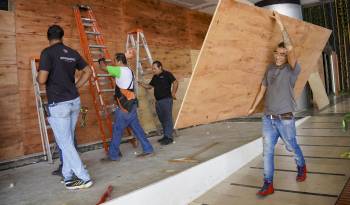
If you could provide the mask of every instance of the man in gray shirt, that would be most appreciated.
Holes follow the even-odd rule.
[[[299,183],[306,179],[306,166],[303,154],[296,140],[296,134],[295,119],[293,115],[296,105],[294,98],[294,86],[301,69],[295,57],[294,50],[288,35],[282,23],[278,13],[275,11],[273,16],[280,28],[283,36],[283,42],[279,44],[274,53],[274,64],[269,65],[262,81],[259,93],[256,99],[248,113],[249,115],[253,113],[265,94],[265,103],[263,120],[263,147],[264,169],[264,184],[260,191],[257,194],[261,196],[265,196],[273,193],[274,191],[273,185],[274,165],[274,149],[279,137],[283,140],[286,145],[287,150],[293,152],[297,166],[297,175],[296,179]]]

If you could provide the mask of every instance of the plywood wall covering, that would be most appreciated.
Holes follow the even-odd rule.
[[[272,62],[273,58],[272,54],[276,46],[282,39],[281,33],[278,26],[271,17],[272,12],[268,10],[240,3],[233,0],[222,0],[219,4],[210,26],[196,66],[191,77],[190,84],[185,96],[175,127],[180,128],[222,120],[245,115],[252,103],[257,93],[267,65]],[[331,31],[327,29],[284,16],[281,17],[295,46],[298,60],[302,67],[302,71],[297,81],[295,89],[297,97],[299,96],[327,41]]]
[[[1,142],[0,149],[0,161],[12,159],[21,156],[41,152],[41,144],[32,84],[32,79],[29,61],[31,57],[40,55],[41,50],[48,46],[46,35],[48,26],[55,24],[61,25],[65,31],[64,43],[81,52],[80,44],[72,7],[79,3],[91,6],[99,23],[111,54],[124,50],[127,31],[136,27],[143,28],[154,59],[160,60],[168,70],[172,71],[180,81],[191,76],[191,62],[190,49],[200,49],[209,25],[211,16],[193,11],[157,0],[42,0],[13,0],[13,12],[0,11],[0,112],[4,113],[0,117],[0,138]],[[77,132],[79,144],[95,142],[101,140],[96,119],[96,114],[93,108],[92,99],[86,86],[80,89],[82,104],[89,107],[87,127],[82,129],[78,126]],[[140,113],[144,126],[149,121],[147,112]]]

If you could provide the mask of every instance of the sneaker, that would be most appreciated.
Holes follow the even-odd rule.
[[[57,169],[57,170],[52,171],[51,175],[52,173],[52,175],[61,176],[62,178],[62,164],[60,164],[58,168]]]
[[[120,158],[119,158],[116,160],[114,160],[107,156],[108,157],[105,157],[99,160],[103,163],[106,162],[116,162],[120,161]]]
[[[92,180],[86,181],[80,180],[82,179],[76,179],[78,180],[74,180],[66,181],[65,184],[66,188],[70,190],[83,189],[91,187],[93,184]]]
[[[154,152],[148,153],[142,152],[144,153],[139,154],[135,157],[140,158],[141,158],[149,156],[153,156],[154,154]]]
[[[173,143],[173,139],[171,138],[166,138],[161,142],[159,143],[162,145],[168,145]]]
[[[63,184],[71,183],[72,182],[79,179],[75,174],[73,174],[72,179],[65,181],[63,175],[61,178],[60,182]]]
[[[296,180],[297,182],[301,182],[305,181],[307,174],[307,172],[306,165],[302,166],[304,167],[300,167],[298,166],[297,168],[298,172],[297,170],[297,175]]]
[[[262,188],[257,193],[257,195],[262,196],[266,196],[274,193],[273,183],[272,182],[270,183],[266,181],[264,181],[264,184]]]
[[[166,139],[165,135],[164,137],[161,137],[163,138],[156,140],[160,143]]]

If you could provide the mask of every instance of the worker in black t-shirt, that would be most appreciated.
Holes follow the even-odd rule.
[[[85,168],[74,145],[74,134],[76,123],[78,119],[80,110],[80,99],[78,89],[86,83],[90,77],[91,73],[90,68],[78,52],[63,44],[62,39],[64,35],[63,29],[59,25],[54,25],[49,27],[47,35],[49,42],[49,46],[43,50],[40,57],[39,70],[37,78],[38,82],[46,85],[46,91],[48,102],[48,121],[53,131],[56,142],[62,153],[63,161],[62,174],[64,178],[65,185],[67,189],[74,189],[89,188],[93,183],[89,174]],[[75,71],[79,69],[82,73],[79,78],[75,81]]]
[[[149,84],[143,82],[139,82],[140,85],[145,88],[148,89],[154,88],[154,94],[156,101],[155,105],[157,114],[160,121],[162,125],[164,135],[163,138],[159,139],[158,142],[163,145],[167,145],[173,142],[173,135],[172,137],[173,129],[173,122],[172,115],[173,99],[176,99],[176,94],[178,87],[178,82],[172,73],[163,69],[162,63],[158,61],[154,61],[152,65],[153,77]]]

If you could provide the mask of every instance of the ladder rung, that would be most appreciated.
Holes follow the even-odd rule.
[[[111,62],[113,60],[109,59],[105,59],[106,62]],[[98,62],[99,59],[93,59],[94,62]]]
[[[81,18],[83,21],[88,22],[92,22],[97,21],[95,19],[85,18]]]
[[[111,75],[107,74],[98,74],[95,76],[100,77],[111,77]]]
[[[104,92],[115,92],[115,89],[101,89],[100,91],[101,93]]]
[[[150,59],[147,57],[143,58],[142,57],[141,61],[145,61]]]
[[[90,23],[83,23],[84,26],[88,27],[92,27],[94,25]]]
[[[86,34],[93,35],[100,35],[102,33],[90,31],[86,31]]]
[[[39,93],[42,94],[46,94],[46,91],[44,90],[40,90]]]
[[[106,48],[106,46],[102,45],[98,45],[90,44],[89,47],[92,48]]]

